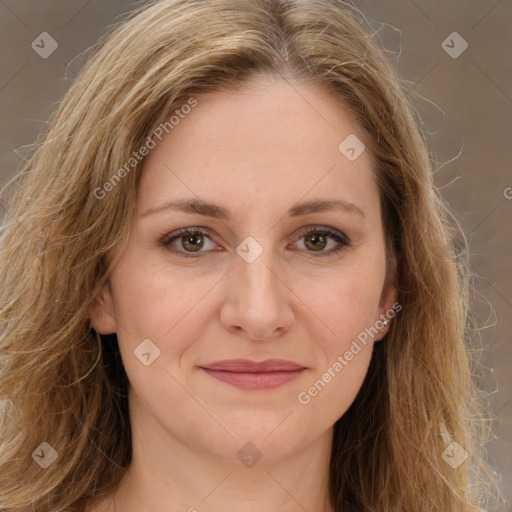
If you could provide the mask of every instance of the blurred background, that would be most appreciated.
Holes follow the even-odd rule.
[[[487,392],[492,412],[495,437],[488,447],[492,461],[501,475],[504,496],[512,502],[512,230],[512,30],[512,0],[358,0],[353,3],[364,12],[407,85],[428,134],[435,167],[435,179],[443,195],[463,227],[470,244],[472,270],[474,278],[473,310],[484,348],[480,360],[482,373],[481,384]],[[123,15],[144,3],[124,0],[0,0],[0,188],[14,175],[20,164],[30,153],[34,142],[84,62],[86,52],[109,27],[123,19]],[[0,219],[10,217],[0,197]],[[512,510],[508,503],[503,510]]]

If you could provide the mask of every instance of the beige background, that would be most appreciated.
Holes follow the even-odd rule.
[[[492,458],[502,475],[504,492],[508,500],[512,500],[512,347],[511,339],[512,295],[512,200],[505,197],[504,191],[512,185],[511,161],[512,157],[512,0],[359,0],[354,3],[363,10],[380,33],[383,42],[414,95],[416,105],[430,134],[436,169],[435,179],[446,199],[461,221],[471,245],[475,290],[474,308],[485,347],[481,362],[487,369],[484,380],[494,415],[496,436],[490,447]],[[82,52],[93,45],[106,28],[121,19],[121,15],[134,7],[136,3],[120,0],[0,0],[0,186],[12,176],[34,141],[83,62]],[[58,43],[58,49],[46,59],[41,58],[30,45],[42,32],[48,32]],[[468,49],[457,58],[451,58],[440,45],[455,30],[468,42]],[[3,208],[0,198],[0,217],[9,215]],[[459,49],[459,42],[447,43]],[[509,503],[503,510],[512,510]]]

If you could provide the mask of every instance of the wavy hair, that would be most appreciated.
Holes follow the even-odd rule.
[[[388,280],[395,284],[402,309],[385,338],[376,345],[366,379],[350,409],[336,422],[330,469],[330,496],[336,512],[475,512],[487,506],[492,471],[487,468],[484,447],[489,428],[485,409],[472,375],[468,321],[470,281],[467,244],[462,231],[436,190],[426,134],[407,90],[381,48],[367,20],[356,8],[337,0],[160,0],[141,7],[105,34],[61,102],[29,158],[9,185],[18,184],[9,197],[0,244],[0,398],[3,404],[0,419],[0,511],[16,512],[85,511],[93,499],[114,491],[131,461],[131,437],[127,398],[128,380],[122,365],[115,335],[100,336],[91,326],[87,308],[109,276],[128,239],[133,221],[141,162],[135,162],[102,200],[97,193],[116,174],[171,113],[202,93],[242,85],[257,75],[276,80],[320,84],[332,91],[355,116],[363,129],[375,161],[374,175],[380,194],[388,261]],[[469,455],[458,468],[451,467],[442,456],[454,441]],[[56,461],[45,469],[35,462],[43,441],[52,447]]]

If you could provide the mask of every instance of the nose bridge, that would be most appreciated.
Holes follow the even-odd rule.
[[[254,260],[245,259],[242,255],[237,263],[237,276],[240,287],[239,292],[241,297],[253,310],[257,309],[275,307],[278,305],[280,292],[279,287],[279,280],[272,268],[276,267],[276,263],[272,248],[267,243],[264,249],[260,243],[262,253],[256,254],[257,249],[249,240],[243,248],[247,249],[247,244],[249,244],[249,249],[256,256]]]
[[[247,332],[250,337],[265,338],[288,326],[292,319],[292,314],[286,289],[276,268],[279,268],[274,252],[267,239],[267,244],[260,238],[260,243],[253,239],[243,241],[237,248],[237,255],[229,286],[227,302],[225,306],[223,318],[231,327],[242,328]]]

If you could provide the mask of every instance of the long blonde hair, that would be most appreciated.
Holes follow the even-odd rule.
[[[19,184],[9,198],[0,241],[0,304],[0,399],[4,402],[0,420],[0,510],[47,512],[72,508],[83,511],[93,498],[114,491],[131,459],[131,440],[127,396],[128,381],[121,364],[115,335],[99,336],[92,328],[86,312],[93,298],[105,283],[131,232],[141,162],[128,169],[103,199],[96,192],[112,179],[169,114],[200,94],[243,83],[258,74],[274,79],[322,84],[332,90],[355,115],[365,131],[376,162],[375,177],[380,192],[388,259],[388,279],[395,284],[402,309],[384,340],[376,346],[367,377],[354,403],[335,425],[330,488],[334,509],[345,512],[437,511],[448,512],[476,511],[485,506],[491,475],[485,464],[486,418],[472,376],[467,347],[468,282],[467,247],[460,230],[434,186],[432,168],[421,123],[402,83],[373,38],[365,18],[354,8],[338,0],[160,0],[135,11],[102,41],[67,93],[30,158],[13,181]],[[453,441],[469,456],[457,468],[451,467],[442,455]],[[44,469],[37,461],[42,453],[58,458]]]

